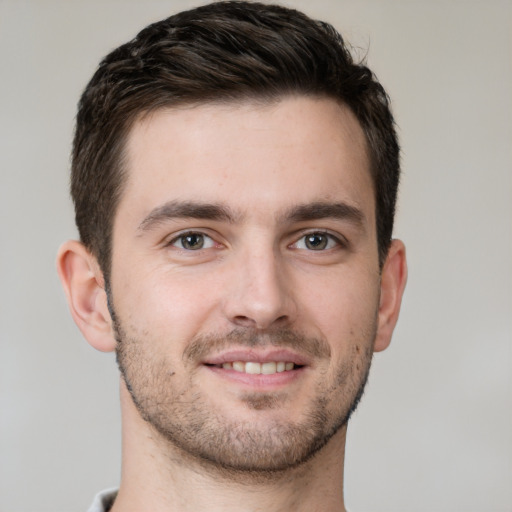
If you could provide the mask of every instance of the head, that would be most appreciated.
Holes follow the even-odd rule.
[[[355,63],[341,35],[329,24],[312,20],[300,12],[280,6],[246,2],[218,2],[177,14],[147,27],[134,38],[105,57],[82,95],[78,111],[72,158],[72,196],[75,204],[76,220],[81,240],[97,259],[108,283],[110,273],[113,223],[126,179],[125,151],[127,137],[134,123],[154,111],[167,107],[183,107],[200,104],[254,100],[270,103],[290,94],[331,98],[349,108],[360,124],[365,134],[375,196],[377,237],[380,265],[384,262],[391,240],[399,174],[399,148],[386,92],[365,64]]]
[[[144,29],[135,39],[106,56],[87,87],[80,102],[73,153],[72,190],[82,244],[70,243],[61,250],[59,268],[75,320],[90,343],[101,350],[116,350],[125,388],[125,410],[136,411],[131,417],[145,420],[164,441],[190,455],[236,471],[284,470],[305,463],[340,433],[363,392],[373,352],[387,348],[397,318],[406,275],[404,246],[391,238],[399,171],[397,142],[386,93],[366,66],[354,63],[340,35],[331,27],[284,7],[244,2],[218,2],[176,15]]]

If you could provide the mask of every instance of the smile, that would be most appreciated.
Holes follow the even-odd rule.
[[[269,375],[293,370],[297,367],[293,362],[273,361],[263,363],[250,361],[245,362],[243,361],[235,361],[233,362],[227,362],[214,366],[228,370],[233,370],[237,372],[256,375],[258,374]]]

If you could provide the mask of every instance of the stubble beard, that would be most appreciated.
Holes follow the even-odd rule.
[[[204,466],[232,476],[268,477],[301,466],[315,456],[348,421],[363,395],[370,368],[376,329],[376,322],[360,336],[360,343],[356,344],[350,359],[339,363],[335,376],[329,383],[319,380],[307,410],[303,411],[302,419],[295,423],[276,419],[259,424],[254,422],[232,421],[220,416],[211,406],[194,383],[194,370],[190,370],[187,381],[178,389],[174,380],[175,374],[167,360],[154,358],[146,352],[150,346],[141,334],[135,336],[126,332],[110,307],[117,341],[117,360],[122,377],[140,415],[160,437],[163,442]],[[269,345],[301,347],[305,351],[320,357],[330,357],[330,349],[325,341],[314,339],[283,329],[262,336],[246,330],[237,329],[225,336],[212,335],[193,339],[182,359],[196,360],[212,350],[236,344],[243,346]],[[278,408],[286,401],[285,393],[245,393],[241,398],[246,408],[264,412]]]

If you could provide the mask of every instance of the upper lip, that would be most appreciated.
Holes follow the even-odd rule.
[[[246,362],[256,362],[260,363],[275,362],[291,362],[297,365],[303,366],[311,364],[309,359],[305,356],[288,349],[280,349],[273,347],[269,349],[246,349],[248,348],[233,349],[205,358],[202,364],[217,365],[221,365],[225,363],[237,361]]]

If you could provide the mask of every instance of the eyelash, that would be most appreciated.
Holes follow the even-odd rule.
[[[199,251],[203,249],[208,249],[213,247],[217,244],[214,239],[208,235],[202,232],[198,231],[187,231],[189,232],[184,232],[174,237],[168,242],[167,246],[173,246],[180,250],[190,252]],[[183,242],[186,237],[194,237],[192,236],[203,237],[203,245],[197,249],[193,249],[187,248],[183,246]],[[175,243],[181,241],[181,247],[176,247]],[[206,240],[209,240],[208,247],[203,246]]]
[[[288,247],[299,250],[307,250],[313,252],[322,252],[334,249],[337,247],[347,247],[348,243],[345,240],[326,231],[313,231],[304,233],[293,243]],[[217,243],[212,237],[200,231],[190,231],[181,233],[170,240],[167,245],[188,252],[196,252],[206,249],[214,248]],[[325,247],[318,249],[307,247],[308,242],[307,237],[313,238],[314,237],[324,237],[327,239]],[[202,237],[202,244],[196,249],[184,247],[184,242],[187,237]],[[303,240],[306,247],[297,247]],[[334,241],[335,246],[328,247]],[[181,247],[175,245],[180,242]]]
[[[338,248],[343,248],[348,246],[348,242],[339,236],[336,236],[329,232],[325,231],[318,230],[301,234],[301,237],[295,242],[290,246],[299,250],[308,250],[312,252],[322,252]],[[300,248],[296,246],[303,240],[305,245],[307,244],[307,238],[310,237],[315,237],[315,236],[328,238],[327,239],[328,246],[330,242],[334,242],[335,246],[327,247],[320,249],[315,250],[315,249],[304,247],[306,248]]]

